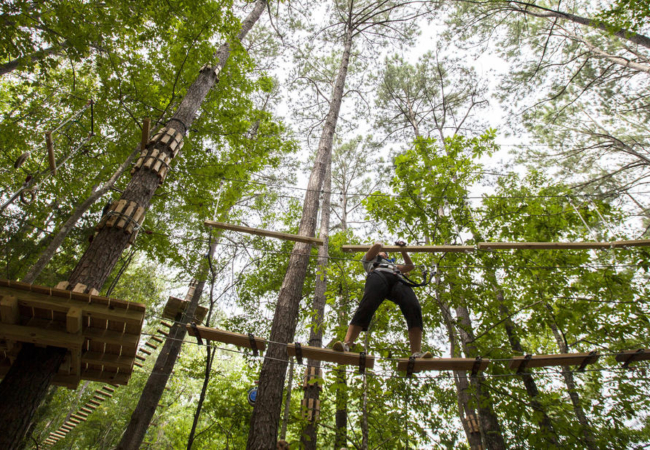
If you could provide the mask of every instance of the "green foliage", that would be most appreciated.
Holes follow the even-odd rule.
[[[596,18],[611,28],[612,31],[627,30],[634,32],[639,32],[647,22],[648,17],[650,17],[650,10],[645,2],[638,0],[617,0],[610,5],[608,9],[597,14]]]

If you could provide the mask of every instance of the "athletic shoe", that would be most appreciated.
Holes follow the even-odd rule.
[[[349,352],[350,350],[349,344],[345,342],[338,341],[336,342],[335,342],[332,348],[334,351],[341,352]]]
[[[418,358],[423,358],[428,359],[433,358],[433,356],[431,352],[427,351],[425,352],[416,352],[411,355],[413,357],[417,359]]]

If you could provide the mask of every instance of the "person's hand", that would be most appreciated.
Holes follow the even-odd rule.
[[[398,246],[403,247],[407,245],[405,241],[401,240],[399,240],[395,242],[395,245]]]

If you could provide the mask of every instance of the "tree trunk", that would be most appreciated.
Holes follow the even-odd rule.
[[[21,281],[32,284],[49,262],[63,242],[69,233],[74,227],[78,221],[94,203],[102,197],[112,188],[123,173],[130,165],[133,160],[140,152],[139,145],[118,168],[108,181],[101,187],[95,191],[85,200],[75,208],[72,214],[66,221],[46,248],[42,253],[38,260],[28,271]]]
[[[470,384],[466,372],[462,371],[454,371],[454,380],[456,387],[458,410],[458,414],[464,429],[467,440],[472,450],[479,449],[482,445],[482,440],[481,433],[472,432],[467,421],[464,419],[468,416],[478,417],[475,410],[470,404]],[[448,332],[450,344],[450,357],[459,357],[459,350],[456,343],[456,336],[453,325],[453,317],[447,304],[443,302],[440,292],[440,275],[436,273],[436,282],[435,297],[441,311]]]
[[[292,384],[293,380],[294,368],[294,363],[292,359],[289,368],[289,378],[287,384],[287,391],[284,408],[284,414],[282,426],[280,436],[280,440],[285,440],[288,424],[290,412],[291,402],[291,397],[293,385]]]
[[[362,406],[361,423],[360,425],[362,433],[362,441],[360,449],[363,450],[368,450],[369,440],[368,418],[367,395],[367,375],[364,371],[363,378],[363,383]],[[364,337],[364,351],[368,354],[369,341],[372,324],[371,323]],[[408,448],[408,417],[406,418],[407,440],[407,450]],[[409,387],[406,389],[410,389],[410,385]]]
[[[152,372],[147,381],[137,405],[131,417],[126,430],[116,450],[138,450],[142,444],[147,430],[154,415],[181,350],[183,340],[186,334],[186,324],[192,321],[205,285],[205,275],[196,285],[190,302],[185,311],[176,317],[168,336],[157,359]],[[215,244],[211,249],[213,253]]]
[[[64,358],[66,349],[51,347],[43,348],[30,344],[24,343],[20,352],[0,385],[0,447],[4,450],[14,450],[22,447],[22,442],[26,431],[36,410],[47,393],[49,386]]]
[[[285,344],[292,341],[295,333],[302,291],[309,261],[310,244],[296,243],[291,254],[287,271],[279,295],[269,340],[270,344],[261,370],[258,396],[251,420],[247,446],[248,450],[267,450],[275,447],[282,399],[282,391],[287,365]],[[325,176],[326,166],[331,154],[334,134],[339,115],[352,45],[352,32],[348,29],[345,34],[344,50],[328,113],[320,140],[315,163],[311,173],[304,202],[303,212],[298,234],[305,236],[314,236],[319,203],[319,196]]]
[[[347,447],[347,414],[348,392],[346,367],[339,364],[334,371],[336,382],[335,427],[335,450]],[[343,328],[347,326],[346,315],[341,311],[339,315],[339,326]],[[346,294],[345,299],[347,304],[350,297]],[[347,225],[344,221],[343,226]]]
[[[17,361],[25,374],[34,374],[25,379],[33,381],[33,388],[25,387],[23,381],[15,374],[14,365],[10,371],[14,376],[6,376],[0,384],[0,392],[21,392],[22,398],[10,397],[14,403],[4,401],[0,403],[0,424],[11,424],[11,445],[22,440],[36,408],[47,391],[39,386],[52,380],[63,360],[63,356],[54,358],[61,350],[51,350],[52,356],[36,358],[28,351],[24,349],[18,354]],[[93,288],[100,290],[130,240],[130,236],[119,229],[112,227],[104,227],[99,232],[82,257],[68,279],[72,287],[79,283],[86,285],[88,290]],[[167,128],[184,136],[193,122],[200,107],[210,90],[218,82],[217,71],[209,67],[204,67],[188,90],[172,118],[167,124]],[[135,172],[132,179],[125,189],[121,199],[134,201],[146,211],[160,183],[158,174],[149,170],[140,170]],[[260,17],[266,6],[266,0],[258,0],[251,12],[243,23],[238,39],[242,40]],[[215,54],[218,70],[224,66],[230,54],[230,47],[228,43],[223,43]],[[172,159],[172,151],[159,141],[155,144],[162,154]],[[29,402],[25,402],[25,396],[36,398]],[[51,362],[48,366],[44,362]]]
[[[478,400],[477,405],[481,431],[487,448],[498,450],[506,449],[505,443],[498,419],[492,407],[492,401],[489,393],[483,390],[482,386],[485,382],[485,378],[482,374],[472,378],[471,384],[473,385]],[[468,309],[463,306],[456,307],[456,313],[459,324],[459,332],[463,349],[466,357],[473,358],[478,357],[478,352],[476,347],[473,343],[474,339],[471,320]]]
[[[581,404],[581,400],[579,396],[573,374],[566,366],[562,366],[562,372],[573,407],[576,416],[581,426],[584,439],[583,445],[590,450],[596,450],[598,447],[592,428]],[[548,323],[553,333],[561,353],[568,353],[568,346],[563,336],[560,332],[555,321],[553,311],[550,305],[546,304],[551,319]]]
[[[524,371],[520,374],[524,383],[527,392],[530,398],[530,404],[534,411],[538,413],[541,417],[538,423],[539,427],[548,443],[554,446],[559,446],[559,442],[551,420],[544,407],[537,398],[539,391],[533,378],[528,372]],[[513,351],[524,354],[523,348],[516,334],[514,321],[507,319],[504,324],[510,345]],[[503,291],[497,287],[497,299],[499,303],[499,310],[504,317],[509,316],[509,310],[505,304]]]
[[[211,351],[211,349],[208,345],[206,348],[207,355],[206,360],[205,374],[199,399],[194,416],[192,426],[189,437],[188,436],[187,450],[191,450],[195,438],[196,430],[200,416],[201,411],[206,395],[213,363],[216,351]]]
[[[336,391],[336,401],[335,424],[336,429],[335,436],[335,449],[345,448],[347,445],[347,405],[348,399],[347,386],[347,382],[345,366],[338,366],[335,372],[336,382],[337,386]]]
[[[328,243],[330,220],[331,178],[331,153],[330,153],[323,184],[323,201],[321,209],[321,220],[319,237],[324,240],[324,245],[318,248],[318,275],[316,279],[313,306],[313,314],[309,345],[322,348],[323,322],[326,300],[327,279],[326,274],[328,263]],[[313,414],[314,419],[308,422],[302,433],[301,441],[305,450],[317,450],[317,422]],[[320,398],[321,383],[310,383],[305,387],[304,394],[305,405],[309,405],[309,399],[313,400],[315,406]],[[313,367],[317,376],[320,372],[321,361],[308,359],[307,374]]]
[[[44,49],[37,51],[33,53],[10,61],[0,65],[0,77],[11,72],[21,65],[40,61],[50,55],[58,53],[69,46],[69,42],[65,41],[63,43]]]

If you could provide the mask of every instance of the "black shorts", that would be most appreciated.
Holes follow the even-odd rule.
[[[351,325],[361,326],[365,332],[366,331],[376,311],[385,299],[392,301],[400,307],[401,311],[407,322],[408,329],[416,327],[423,329],[423,324],[421,308],[416,296],[411,287],[401,283],[396,275],[385,272],[380,275],[378,272],[370,272],[367,277],[363,297],[351,321]]]

